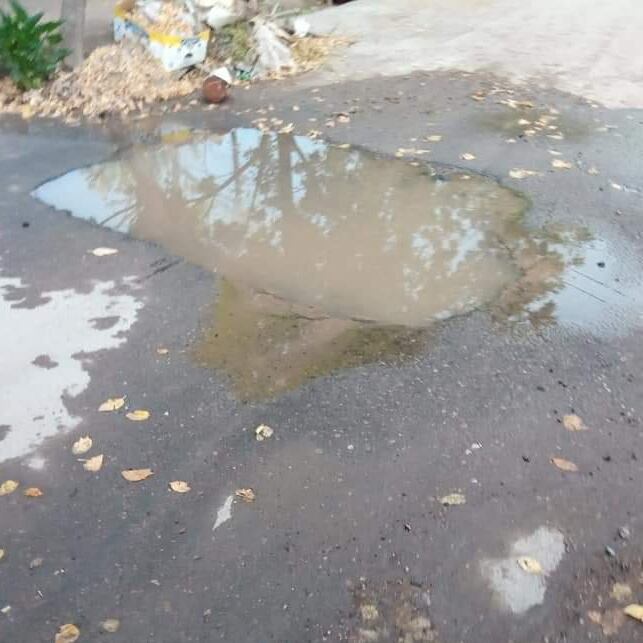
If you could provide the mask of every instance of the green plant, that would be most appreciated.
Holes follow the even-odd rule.
[[[24,90],[39,87],[43,81],[49,78],[59,64],[70,52],[60,45],[63,39],[60,30],[62,21],[41,22],[44,13],[30,14],[15,0],[10,0],[11,12],[0,11],[0,73],[8,74],[19,88]]]

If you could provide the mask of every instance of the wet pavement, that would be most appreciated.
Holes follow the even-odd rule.
[[[51,641],[61,624],[75,623],[86,641],[515,641],[602,641],[636,641],[643,626],[621,615],[626,602],[643,602],[640,483],[643,233],[639,163],[643,140],[639,112],[606,110],[569,95],[513,88],[489,76],[437,73],[311,89],[261,88],[239,93],[224,110],[136,122],[127,130],[0,122],[0,317],[2,328],[0,479],[19,481],[19,489],[1,498],[0,624],[3,640]],[[154,474],[137,483],[125,481],[120,471],[147,468]],[[73,442],[88,434],[94,442],[87,454],[72,455]],[[107,398],[125,398],[122,409],[97,412]],[[86,471],[84,459],[104,455],[100,471]],[[254,429],[264,423],[275,430],[268,439],[257,441]],[[570,432],[568,414],[581,417],[586,430]],[[106,618],[121,621],[117,633],[103,632]],[[174,480],[189,482],[184,495],[167,488]],[[149,420],[131,421],[126,413],[149,410]],[[575,471],[554,466],[553,457],[574,464]],[[42,489],[41,497],[24,496],[27,487]],[[254,502],[235,493],[252,488]]]

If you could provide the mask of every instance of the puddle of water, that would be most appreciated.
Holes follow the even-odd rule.
[[[428,333],[427,329],[410,327],[381,325],[330,317],[314,307],[295,304],[266,293],[260,293],[222,278],[212,322],[194,348],[195,360],[202,365],[223,368],[232,379],[237,393],[243,399],[263,398],[295,388],[308,379],[335,371],[381,360],[395,361],[414,354],[422,348]]]
[[[549,575],[553,573],[563,558],[565,550],[564,536],[559,530],[547,527],[540,527],[530,535],[519,539],[511,544],[509,554],[506,558],[483,559],[480,564],[480,570],[496,597],[503,607],[516,614],[521,614],[544,601]],[[543,569],[541,574],[528,573],[521,568],[517,562],[520,557],[529,557],[538,561]]]
[[[222,135],[184,131],[157,145],[137,145],[116,160],[73,171],[36,189],[35,196],[54,207],[142,239],[156,241],[172,253],[224,276],[210,326],[193,352],[198,363],[226,369],[243,398],[261,397],[298,386],[303,380],[341,368],[418,352],[432,322],[490,305],[501,319],[526,319],[535,324],[550,323],[569,311],[571,316],[581,309],[566,293],[579,292],[569,267],[580,270],[587,236],[529,230],[522,219],[528,200],[488,178],[454,171],[439,176],[432,170],[298,136],[265,133],[252,129],[236,129]],[[595,318],[611,314],[608,304],[587,312]]]
[[[140,238],[156,241],[173,253],[242,283],[291,301],[318,307],[330,316],[418,326],[476,308],[494,299],[518,273],[497,238],[515,234],[515,223],[526,207],[524,198],[486,178],[454,174],[448,181],[428,176],[426,170],[358,151],[341,149],[305,137],[265,134],[253,129],[237,129],[223,136],[196,135],[189,144],[137,147],[122,159],[75,171],[40,187],[34,194],[48,204]]]
[[[125,342],[125,334],[134,323],[142,303],[130,294],[114,294],[115,282],[95,283],[89,292],[78,292],[72,289],[40,293],[36,307],[25,307],[28,289],[20,279],[0,277],[0,327],[4,330],[0,337],[0,424],[9,426],[0,439],[0,462],[33,452],[48,437],[75,428],[82,419],[69,413],[65,400],[80,395],[87,387],[91,379],[86,367],[95,352],[118,347]],[[92,319],[107,315],[118,317],[118,321],[108,330],[99,330],[92,323]],[[34,458],[32,465],[39,469],[44,465],[41,458]]]

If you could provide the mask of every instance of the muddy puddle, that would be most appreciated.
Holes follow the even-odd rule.
[[[490,179],[469,173],[437,171],[298,136],[271,134],[252,129],[236,129],[221,135],[175,130],[159,144],[134,146],[115,160],[76,170],[39,187],[34,196],[59,209],[138,238],[157,242],[173,254],[220,274],[219,292],[210,323],[194,351],[198,362],[227,370],[242,397],[266,396],[299,385],[303,380],[348,366],[406,357],[421,350],[432,322],[490,306],[506,318],[554,318],[555,312],[546,296],[559,291],[566,266],[583,264],[576,251],[586,240],[577,235],[528,230],[522,217],[529,204],[524,197]]]

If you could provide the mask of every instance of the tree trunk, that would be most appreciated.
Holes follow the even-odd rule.
[[[62,0],[62,5],[61,18],[63,21],[62,29],[64,38],[64,46],[72,52],[70,54],[66,60],[66,64],[74,68],[80,65],[84,58],[84,40],[86,0]]]

